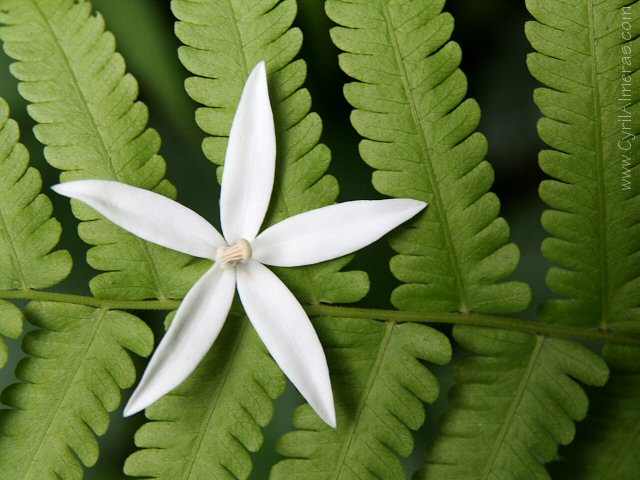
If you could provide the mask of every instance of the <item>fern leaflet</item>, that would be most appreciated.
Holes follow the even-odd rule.
[[[273,415],[273,399],[282,394],[285,384],[280,370],[271,359],[246,318],[234,318],[226,323],[213,349],[196,370],[180,387],[147,409],[147,417],[152,421],[144,425],[136,434],[136,445],[145,447],[129,457],[125,465],[125,474],[171,480],[215,478],[247,478],[251,471],[251,460],[247,451],[257,451],[263,442],[259,428],[269,423]]]
[[[395,276],[405,283],[393,292],[392,302],[399,309],[429,311],[471,311],[501,313],[524,310],[531,295],[526,285],[518,282],[499,282],[516,268],[519,257],[517,246],[507,243],[509,231],[505,220],[497,217],[500,203],[495,195],[487,192],[493,180],[492,168],[483,158],[486,153],[486,140],[480,133],[473,133],[479,122],[480,113],[477,104],[471,100],[462,101],[466,92],[466,77],[457,67],[460,61],[460,48],[454,42],[448,42],[453,26],[451,15],[439,13],[445,1],[327,1],[327,14],[340,26],[331,31],[333,41],[344,53],[339,56],[342,70],[359,81],[345,85],[345,97],[356,108],[351,117],[354,127],[364,138],[359,147],[364,161],[374,168],[373,185],[380,192],[391,196],[416,198],[431,203],[427,214],[392,238],[391,245],[399,254],[392,259],[391,268]]]
[[[607,381],[608,369],[603,360],[585,347],[568,341],[499,330],[490,330],[473,327],[456,327],[456,340],[465,348],[477,354],[460,361],[455,368],[454,375],[460,384],[453,388],[449,398],[454,407],[445,417],[441,425],[444,435],[427,454],[429,464],[418,474],[417,479],[443,479],[466,478],[470,479],[513,478],[550,479],[540,462],[553,460],[557,450],[557,443],[568,444],[575,434],[572,420],[581,420],[586,415],[588,403],[587,396],[574,379],[592,385],[602,385]]]
[[[0,301],[0,368],[4,367],[8,360],[8,348],[2,336],[15,339],[19,337],[22,332],[23,324],[23,316],[21,311],[10,302]]]
[[[635,480],[640,472],[640,410],[640,375],[628,373],[613,373],[605,387],[592,391],[589,415],[578,427],[576,440],[568,447],[560,450],[559,461],[550,465],[550,471],[556,479],[573,477],[588,480]]]
[[[102,17],[91,15],[91,4],[85,1],[59,0],[2,1],[0,37],[9,56],[18,61],[11,66],[11,72],[20,80],[19,91],[30,103],[29,112],[38,124],[34,129],[36,136],[45,146],[45,158],[55,167],[63,170],[62,179],[95,178],[115,179],[171,195],[175,194],[172,186],[163,179],[164,162],[157,154],[159,139],[154,131],[145,129],[147,110],[141,103],[134,103],[137,87],[134,78],[124,73],[124,61],[115,51],[113,36],[105,31]],[[5,456],[10,451],[19,461],[11,478],[81,478],[81,463],[92,466],[98,454],[96,441],[90,433],[102,434],[107,430],[108,413],[117,407],[121,396],[114,388],[127,388],[133,383],[135,371],[128,356],[118,353],[125,347],[141,354],[148,354],[152,346],[151,332],[141,321],[129,315],[61,304],[54,306],[32,306],[27,320],[43,328],[27,337],[24,345],[25,353],[45,358],[29,358],[22,363],[16,376],[25,383],[7,388],[4,401],[14,408],[4,416],[2,447]],[[88,252],[88,261],[94,267],[108,272],[93,278],[90,285],[95,296],[128,299],[181,297],[207,265],[203,263],[190,264],[191,258],[144,242],[122,231],[85,206],[77,205],[73,212],[81,219],[80,234],[85,241],[96,246]],[[46,203],[38,215],[49,214]],[[42,262],[38,267],[39,272],[47,272]],[[58,232],[57,225],[50,222],[50,228]],[[128,332],[132,335],[131,339],[120,337]]]
[[[640,29],[640,1],[593,1],[578,3],[567,9],[565,3],[557,0],[530,1],[526,5],[537,21],[526,24],[527,37],[536,52],[528,57],[530,73],[548,87],[537,89],[534,98],[543,115],[538,125],[539,136],[553,149],[542,151],[539,157],[541,168],[554,179],[541,183],[539,196],[552,208],[543,214],[542,224],[550,235],[543,243],[543,255],[559,266],[549,269],[546,283],[559,297],[541,306],[540,315],[546,321],[628,332],[640,332],[640,187],[627,179],[639,171],[640,152],[637,142],[630,140],[640,133],[638,94],[631,87],[631,82],[638,83],[638,61],[632,61],[631,51],[638,49]],[[594,392],[595,410],[576,441],[566,452],[569,459],[551,467],[554,472],[571,472],[585,478],[636,478],[640,473],[636,460],[625,458],[623,451],[638,452],[640,420],[631,402],[638,397],[637,377],[628,372],[640,370],[637,348],[607,345],[603,352],[612,369],[612,381],[602,392]],[[605,405],[604,398],[612,400]]]
[[[0,178],[0,254],[0,289],[6,290],[44,288],[57,284],[67,276],[71,269],[71,257],[67,251],[50,252],[58,242],[61,234],[60,224],[51,216],[52,207],[48,198],[41,193],[41,179],[38,171],[28,166],[29,158],[26,148],[18,142],[19,134],[17,123],[9,118],[9,110],[5,101],[0,98],[0,167],[2,171]]]
[[[58,283],[67,276],[71,268],[71,257],[67,251],[51,252],[52,248],[58,243],[61,231],[60,224],[51,216],[52,206],[47,197],[40,193],[41,185],[40,175],[35,169],[28,167],[28,153],[25,147],[19,143],[19,130],[16,122],[9,119],[9,109],[4,99],[0,98],[0,184],[0,260],[0,289],[5,290],[40,288],[48,287]],[[0,334],[10,338],[17,338],[22,332],[22,313],[18,308],[7,302],[0,300]],[[0,368],[5,365],[8,359],[8,353],[6,345],[0,336]]]
[[[640,32],[640,2],[616,1],[587,1],[567,10],[564,2],[556,0],[530,1],[526,5],[538,21],[527,23],[527,35],[536,52],[528,57],[529,68],[533,76],[549,87],[538,89],[533,97],[544,116],[538,124],[539,135],[552,149],[540,153],[540,167],[554,179],[542,182],[540,196],[552,209],[543,213],[542,224],[551,236],[543,243],[543,252],[548,259],[559,265],[548,272],[547,282],[551,289],[564,298],[551,300],[540,310],[541,317],[548,321],[595,327],[624,329],[640,323],[640,237],[637,233],[640,226],[640,189],[637,183],[628,190],[622,184],[621,161],[628,155],[630,171],[637,172],[640,153],[638,143],[629,143],[630,151],[621,150],[618,145],[625,133],[640,134],[638,94],[621,91],[621,53],[624,47],[637,47],[638,39],[626,43],[621,35],[620,16],[622,6],[633,15],[634,37]],[[622,124],[619,117],[627,112],[636,119]],[[629,75],[637,79],[638,66],[629,66]]]
[[[27,306],[26,315],[28,321],[39,329],[28,333],[23,344],[24,351],[30,356],[20,362],[15,376],[24,383],[9,386],[3,391],[2,402],[14,409],[0,411],[0,463],[7,478],[28,480],[35,479],[82,479],[82,469],[78,461],[91,467],[98,459],[98,448],[94,434],[101,435],[106,432],[109,422],[108,412],[115,410],[120,402],[120,390],[131,386],[135,380],[135,368],[125,348],[141,355],[149,355],[153,347],[153,337],[149,328],[139,319],[126,313],[61,303],[33,302]]]
[[[159,140],[156,131],[145,129],[148,115],[146,107],[136,100],[137,86],[135,79],[125,72],[124,60],[115,51],[114,37],[104,30],[104,21],[100,15],[91,16],[91,5],[88,1],[75,2],[71,0],[7,0],[3,3],[6,13],[0,16],[0,21],[7,25],[0,30],[6,54],[19,61],[11,66],[11,71],[20,81],[20,92],[30,102],[29,113],[38,123],[34,130],[37,138],[45,145],[45,158],[55,167],[65,171],[60,177],[64,180],[95,178],[116,180],[175,197],[175,188],[164,178],[165,162],[158,154]],[[80,236],[88,243],[97,246],[89,250],[88,261],[95,269],[108,271],[91,279],[91,290],[97,297],[127,299],[160,298],[181,298],[207,266],[201,263],[189,266],[190,257],[140,240],[103,219],[88,207],[76,203],[73,213],[84,222],[79,227]]]
[[[315,325],[328,355],[336,397],[339,428],[335,431],[318,419],[308,405],[299,407],[293,420],[298,431],[287,434],[278,442],[281,453],[293,458],[279,463],[272,470],[270,478],[293,480],[372,478],[397,479],[405,478],[404,467],[396,455],[408,456],[414,448],[410,429],[418,429],[424,421],[424,401],[433,402],[439,395],[438,382],[420,360],[443,364],[450,362],[451,346],[444,335],[428,327],[416,324],[384,323],[361,319],[335,318],[318,318]]]

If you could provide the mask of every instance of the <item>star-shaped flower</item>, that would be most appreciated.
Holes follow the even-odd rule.
[[[310,321],[301,305],[278,277],[262,264],[287,267],[313,264],[349,254],[373,242],[423,209],[427,203],[409,199],[393,199],[374,201],[356,201],[332,205],[293,216],[258,233],[268,208],[274,181],[276,149],[273,117],[269,100],[265,63],[260,61],[248,78],[231,128],[222,181],[220,202],[222,235],[208,222],[195,212],[164,196],[118,182],[101,180],[80,180],[57,185],[52,188],[60,194],[82,201],[122,228],[150,242],[194,256],[214,260],[215,264],[195,283],[182,302],[167,332],[158,346],[125,409],[126,416],[142,410],[182,383],[197,366],[215,341],[228,315],[237,285],[239,295],[247,315],[275,361],[321,418],[332,427],[336,427],[335,411],[328,369],[322,346]]]

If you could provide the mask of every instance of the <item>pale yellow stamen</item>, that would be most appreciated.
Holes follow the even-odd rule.
[[[217,250],[215,259],[216,265],[224,269],[233,268],[239,263],[243,263],[250,259],[251,259],[252,251],[250,243],[244,239],[240,239],[237,244],[229,247],[227,246],[219,247]]]

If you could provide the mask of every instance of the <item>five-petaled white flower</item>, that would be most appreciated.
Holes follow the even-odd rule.
[[[195,212],[170,199],[153,192],[113,181],[95,180],[72,181],[52,187],[60,194],[82,201],[122,228],[150,242],[198,257],[214,260],[215,264],[195,283],[182,302],[170,327],[152,357],[140,382],[125,408],[127,416],[142,410],[179,385],[197,366],[215,341],[230,310],[236,286],[246,313],[260,337],[279,366],[323,420],[336,428],[335,410],[326,359],[316,332],[301,305],[279,278],[262,264],[288,267],[313,264],[349,254],[369,244],[422,210],[427,203],[409,199],[347,202],[313,210],[289,218],[258,233],[268,208],[274,181],[276,149],[274,125],[268,92],[265,63],[260,61],[248,78],[231,128],[222,181],[220,204],[221,224],[224,237],[208,222]]]

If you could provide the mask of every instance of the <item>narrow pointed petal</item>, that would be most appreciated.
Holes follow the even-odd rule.
[[[257,235],[269,205],[274,179],[276,149],[274,124],[267,84],[266,68],[264,62],[260,62],[252,71],[246,83],[231,127],[222,180],[220,204],[222,229],[225,237],[230,245],[243,238],[251,242]]]
[[[256,331],[279,366],[311,406],[326,423],[335,428],[336,422],[333,397],[325,355],[316,333],[309,319],[298,301],[278,277],[257,261],[250,261],[237,267],[238,290],[245,310]]]
[[[228,315],[235,291],[235,271],[231,269],[220,269],[213,266],[189,291],[179,308],[169,328],[152,357],[139,383],[124,410],[124,416],[132,415],[144,409],[182,383],[194,370],[211,347],[218,335]]]
[[[150,191],[114,181],[98,180],[79,180],[56,185],[51,188],[61,195],[82,201],[97,211],[115,224],[133,234],[153,243],[197,257],[214,259],[217,247],[227,245],[219,232],[208,222],[194,211],[168,198]]]
[[[427,206],[425,202],[409,199],[390,199],[374,201],[356,201],[337,204],[309,211],[289,218],[270,227],[261,233],[252,244],[253,258],[262,263],[275,266],[298,266],[312,264],[349,254],[368,245],[399,225],[411,218]]]

